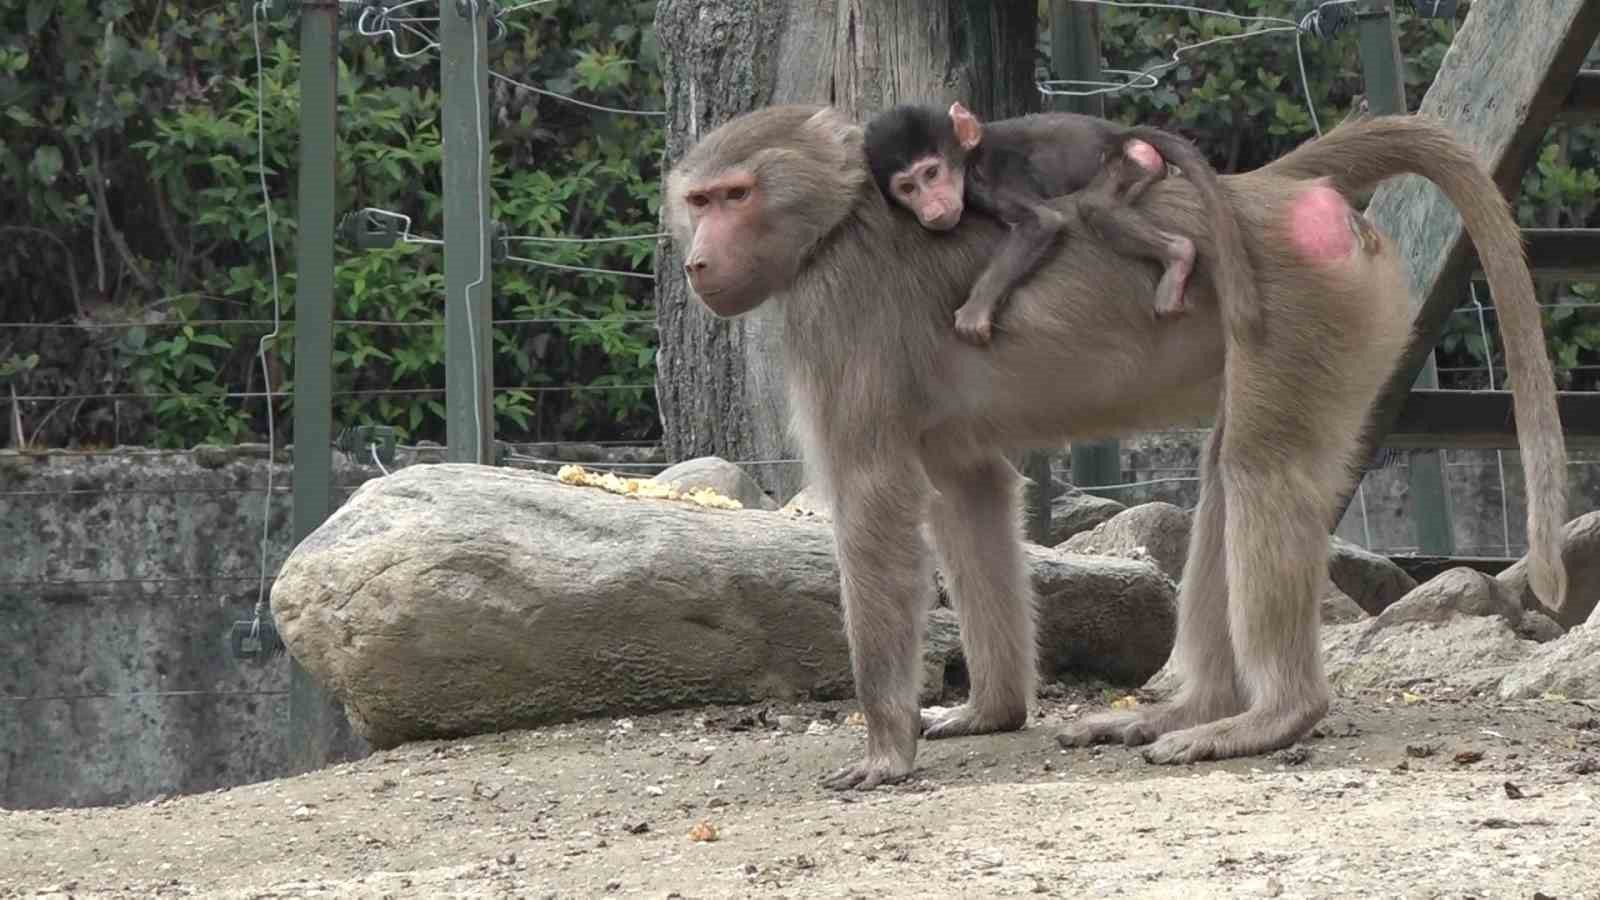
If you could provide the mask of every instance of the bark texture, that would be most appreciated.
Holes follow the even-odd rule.
[[[799,102],[834,103],[860,119],[896,103],[962,101],[986,118],[1021,114],[1039,108],[1032,67],[1038,12],[1034,2],[958,0],[659,0],[655,23],[663,61],[667,119],[666,164],[668,170],[700,135],[742,113],[772,104]],[[732,460],[787,460],[798,456],[789,438],[780,358],[781,318],[773,305],[733,321],[719,321],[689,295],[682,273],[682,258],[666,239],[656,253],[656,295],[660,345],[656,388],[667,450],[673,460],[713,455]],[[751,474],[782,503],[801,487],[804,474],[797,463],[750,466]]]

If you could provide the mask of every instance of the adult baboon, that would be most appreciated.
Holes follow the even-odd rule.
[[[1214,415],[1185,570],[1173,664],[1182,686],[1168,703],[1081,719],[1060,736],[1069,745],[1116,739],[1147,746],[1146,759],[1166,763],[1255,754],[1293,743],[1325,714],[1330,697],[1320,658],[1317,593],[1325,577],[1334,499],[1352,482],[1356,435],[1408,336],[1407,286],[1391,242],[1348,205],[1345,195],[1404,172],[1435,181],[1460,210],[1485,266],[1504,332],[1528,488],[1531,571],[1539,598],[1557,608],[1566,585],[1556,541],[1564,515],[1564,450],[1531,282],[1506,203],[1475,158],[1438,126],[1414,117],[1374,117],[1346,125],[1262,169],[1224,179],[1259,277],[1265,339],[1229,348],[1208,277],[1189,285],[1211,299],[1181,319],[1156,323],[1143,305],[1110,294],[1152,295],[1158,271],[1134,266],[1081,230],[1016,290],[1007,313],[1010,329],[984,349],[961,342],[947,323],[1004,235],[983,216],[941,234],[891,213],[863,163],[860,128],[834,109],[784,105],[746,114],[701,137],[666,179],[665,214],[696,295],[719,317],[739,316],[775,296],[783,302],[785,373],[798,441],[832,508],[853,674],[869,730],[865,758],[826,777],[829,786],[868,788],[911,772],[920,729],[932,738],[1022,727],[1033,691],[1036,653],[1032,594],[1020,544],[1018,478],[1001,449],[1109,437]],[[931,559],[917,529],[925,515],[959,619],[971,686],[969,702],[940,716],[922,716],[917,704]],[[1164,229],[1191,237],[1203,255],[1213,252],[1207,222],[1191,184],[1170,177],[1151,187],[1141,201]],[[1053,203],[1072,215],[1071,197]]]

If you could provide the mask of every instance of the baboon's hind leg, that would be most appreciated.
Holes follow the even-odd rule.
[[[1146,708],[1091,714],[1068,725],[1056,738],[1063,747],[1081,746],[1108,741],[1132,745],[1145,744],[1166,733],[1235,714],[1244,708],[1236,683],[1235,661],[1228,626],[1228,585],[1225,568],[1224,541],[1229,512],[1217,462],[1226,425],[1220,414],[1201,459],[1201,496],[1194,515],[1188,554],[1180,581],[1177,635],[1170,663],[1180,685],[1172,699]]]

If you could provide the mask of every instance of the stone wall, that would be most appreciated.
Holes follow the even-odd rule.
[[[288,662],[283,656],[261,664],[233,660],[225,637],[234,622],[249,619],[258,593],[267,462],[264,447],[221,450],[0,453],[0,808],[117,804],[244,783],[284,774],[289,743]],[[1502,553],[1499,484],[1494,453],[1451,452],[1449,474],[1460,553]],[[1412,546],[1403,464],[1372,474],[1366,484],[1366,527],[1381,550]],[[1193,476],[1199,433],[1173,432],[1125,442],[1125,479],[1131,481]],[[266,558],[271,573],[288,554],[291,533],[290,464],[282,452],[274,466]],[[515,465],[539,458],[650,463],[655,457],[638,451],[530,445],[516,448]],[[1192,507],[1198,486],[1190,480],[1121,491],[1117,498],[1131,504],[1155,498]],[[1572,514],[1600,506],[1600,464],[1572,467]],[[1513,555],[1522,552],[1520,473],[1514,453],[1505,454]],[[339,500],[379,471],[335,456]],[[1359,506],[1353,505],[1339,532],[1356,543],[1365,543]],[[401,451],[400,465],[441,459],[442,450]]]

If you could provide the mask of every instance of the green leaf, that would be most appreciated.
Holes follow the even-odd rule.
[[[30,167],[30,172],[40,181],[49,186],[54,183],[62,170],[64,162],[62,152],[53,145],[40,145],[35,151]]]

